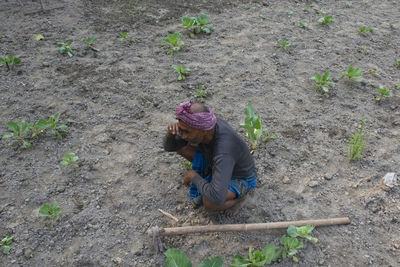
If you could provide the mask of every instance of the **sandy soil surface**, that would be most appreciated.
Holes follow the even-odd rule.
[[[299,265],[287,259],[274,265],[284,266],[400,266],[400,186],[388,191],[381,190],[380,180],[388,172],[400,173],[400,98],[395,86],[400,84],[400,71],[395,61],[400,58],[400,8],[397,0],[352,1],[350,8],[343,1],[213,1],[144,1],[78,0],[44,1],[46,12],[40,12],[39,2],[9,0],[0,2],[0,57],[12,53],[23,61],[11,71],[0,67],[0,135],[8,133],[7,122],[21,120],[32,122],[62,112],[60,122],[69,126],[69,133],[61,140],[47,134],[33,141],[30,149],[8,145],[7,139],[0,142],[0,236],[15,236],[9,255],[0,254],[0,266],[162,266],[165,255],[155,253],[146,231],[153,226],[167,227],[185,225],[270,222],[349,216],[350,225],[318,228],[313,232],[320,241],[315,245],[308,243],[299,253]],[[188,199],[187,190],[182,184],[182,177],[186,170],[181,157],[163,151],[162,140],[168,122],[172,122],[175,105],[193,97],[200,85],[204,85],[208,96],[204,101],[246,139],[245,131],[240,127],[247,103],[251,102],[267,127],[279,137],[275,140],[261,143],[254,152],[259,179],[255,192],[237,217],[211,216],[202,209],[193,209]],[[277,244],[284,231],[197,234],[164,238],[165,245],[183,250],[196,265],[206,257],[221,256],[227,267],[236,253],[246,254],[250,246],[259,249],[272,240]],[[180,24],[181,16],[208,14],[215,29],[211,35],[199,35],[191,40]],[[349,162],[346,149],[350,137],[358,131],[361,117],[367,119],[366,152],[360,161]],[[327,97],[313,89],[312,75],[330,70],[335,84]],[[54,200],[62,210],[60,219],[50,228],[46,219],[38,216],[39,207]],[[173,31],[180,31],[185,45],[170,58],[161,40]],[[362,82],[346,82],[340,78],[350,64],[363,69]],[[78,54],[72,58],[58,53],[56,43],[70,40]],[[79,155],[79,168],[60,166],[61,157],[69,151]],[[191,76],[180,82],[171,66],[180,64],[191,69]],[[393,97],[377,102],[375,89],[381,85],[393,90]],[[318,25],[319,9],[336,18],[329,28]],[[86,48],[84,40],[90,36],[97,36],[98,53]],[[291,42],[286,52],[277,50],[278,39]],[[160,213],[158,208],[169,212],[181,220],[176,223]],[[361,26],[372,27],[373,31],[363,36],[357,33]],[[119,42],[119,31],[128,32],[127,42]],[[300,21],[309,25],[305,30],[297,26]],[[36,34],[42,34],[45,40],[35,41]]]

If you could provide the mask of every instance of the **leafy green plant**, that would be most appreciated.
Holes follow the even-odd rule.
[[[45,37],[41,34],[37,34],[35,38],[37,41],[43,40],[44,38]]]
[[[378,101],[379,102],[383,97],[388,98],[392,97],[392,91],[390,89],[386,88],[381,85],[379,85],[379,86],[376,90],[380,95],[376,97],[376,101]]]
[[[94,47],[94,42],[97,40],[96,37],[92,36],[93,37],[90,37],[87,39],[85,41],[87,48],[88,48],[96,52],[99,52],[100,50],[98,48]]]
[[[298,21],[298,27],[305,29],[309,28],[308,27],[307,24],[300,21],[299,23]]]
[[[362,71],[360,68],[354,68],[351,66],[349,66],[347,70],[347,73],[344,73],[341,77],[342,79],[346,77],[350,80],[357,82],[360,82],[362,78],[361,79]]]
[[[9,130],[12,131],[12,134],[6,134],[1,138],[3,139],[7,139],[12,138],[17,143],[18,143],[22,144],[24,148],[29,148],[31,147],[31,143],[26,140],[26,139],[30,137],[32,124],[28,124],[23,120],[21,120],[17,122],[8,122],[7,125]]]
[[[399,69],[400,67],[400,59],[396,59],[396,65]]]
[[[8,70],[10,71],[13,67],[13,66],[21,63],[21,61],[20,59],[15,57],[11,54],[10,54],[4,58],[0,58],[0,67],[4,65],[4,64],[6,65]]]
[[[184,252],[181,251],[175,248],[169,248],[165,253],[166,258],[167,256],[165,263],[164,261],[164,266],[167,267],[192,267],[192,263],[191,262]],[[222,267],[223,261],[220,257],[215,257],[211,259],[206,259],[202,261],[199,265],[199,267]]]
[[[184,161],[184,165],[187,169],[191,170],[192,168],[192,163],[189,161]]]
[[[172,55],[174,51],[179,51],[184,43],[184,42],[180,40],[181,36],[182,35],[178,32],[174,32],[176,33],[170,34],[165,38],[163,38],[163,43],[169,44],[172,47],[168,50],[167,54]]]
[[[120,32],[120,39],[119,37],[120,42],[125,42],[126,41],[128,37],[128,33],[121,31]]]
[[[267,133],[267,140],[269,136],[269,138],[274,139],[277,137],[274,135],[269,134],[268,128],[264,128],[262,124],[260,115],[256,116],[254,112],[254,107],[249,102],[245,111],[246,118],[244,123],[241,123],[241,126],[246,129],[248,138],[250,139],[251,143],[251,149],[254,150],[257,146],[258,142],[260,139],[263,133]]]
[[[313,9],[315,10],[317,14],[325,14],[326,12],[322,9],[324,8],[321,8],[317,9]]]
[[[365,26],[361,26],[359,29],[358,33],[364,36],[366,36],[370,31],[372,34],[373,30],[370,26],[366,27]]]
[[[60,218],[59,217],[61,211],[60,206],[59,208],[57,204],[54,200],[49,204],[44,204],[39,210],[38,216],[49,217],[52,221],[56,221]]]
[[[395,86],[395,90],[399,90],[400,88],[400,84],[399,84]]]
[[[279,40],[278,41],[279,47],[275,49],[279,51],[281,50],[285,50],[285,52],[290,45],[291,47],[291,43],[289,41]]]
[[[359,129],[359,132],[352,136],[349,141],[349,145],[347,147],[348,153],[348,157],[350,161],[355,160],[353,159],[359,160],[363,155],[364,149],[365,151],[366,144],[364,140],[367,134],[367,132],[365,128],[366,119],[360,119],[361,121],[361,125]]]
[[[6,235],[0,242],[0,246],[2,246],[3,255],[4,254],[8,254],[10,250],[10,245],[13,241],[13,236],[9,237]]]
[[[68,126],[64,125],[65,124],[59,125],[57,125],[58,120],[59,122],[60,113],[58,113],[53,116],[50,116],[47,122],[47,129],[48,127],[51,131],[51,134],[54,136],[58,136],[56,137],[60,140],[62,140],[62,134],[68,131]]]
[[[190,69],[184,68],[183,66],[179,65],[173,65],[172,68],[175,69],[178,74],[178,78],[176,78],[180,81],[181,80],[185,80],[186,78],[190,73]]]
[[[315,81],[314,88],[314,89],[318,91],[322,91],[325,95],[327,97],[328,97],[329,89],[330,86],[334,87],[334,83],[330,81],[330,77],[331,73],[328,71],[326,71],[323,75],[319,74],[316,74],[312,77],[310,79]]]
[[[311,236],[312,232],[313,231],[315,227],[313,225],[309,224],[308,225],[300,227],[297,227],[292,225],[288,227],[287,232],[290,237],[298,237],[298,236],[308,240],[312,243],[315,244],[318,242],[318,239]]]
[[[201,14],[197,17],[195,17],[183,16],[181,20],[182,24],[180,25],[187,29],[190,33],[191,34],[189,34],[191,38],[194,38],[194,35],[203,32],[206,34],[211,34],[211,33],[213,29],[213,25],[209,23],[209,19],[210,20],[208,16],[204,14]]]
[[[207,93],[204,92],[204,85],[199,85],[199,89],[198,90],[194,96],[194,98],[205,98],[207,97]]]
[[[320,23],[322,25],[326,26],[328,25],[329,27],[329,23],[331,23],[335,21],[335,19],[331,16],[326,16],[324,17],[323,17],[319,19],[318,18],[318,23]]]
[[[272,242],[265,246],[263,251],[254,250],[253,248],[249,248],[249,258],[247,258],[239,254],[235,256],[231,264],[232,267],[237,267],[248,266],[250,267],[263,266],[266,264],[270,264],[273,262],[278,260],[281,256],[282,252],[281,248],[278,247],[273,243]]]
[[[365,55],[369,53],[368,52],[367,46],[362,46],[360,52]]]
[[[73,41],[71,40],[69,40],[64,43],[65,42],[61,42],[57,43],[57,45],[59,48],[59,53],[62,54],[67,53],[69,57],[72,57],[78,53],[70,47]]]
[[[389,27],[392,29],[396,28],[395,27],[393,23],[389,23]]]
[[[79,167],[79,165],[75,162],[77,162],[79,158],[75,154],[75,153],[70,152],[72,153],[65,153],[62,160],[60,164],[63,166],[74,165],[72,166]]]
[[[303,243],[299,241],[296,237],[288,237],[285,235],[283,235],[280,241],[284,248],[282,252],[282,256],[285,260],[286,257],[291,256],[293,261],[298,263],[298,258],[294,255],[297,253],[297,249],[298,249],[303,247]]]
[[[268,19],[267,18],[267,16],[265,12],[264,12],[260,14],[260,17],[264,20]]]
[[[33,137],[39,136],[41,134],[45,131],[48,127],[47,121],[43,119],[41,119],[34,123],[36,124],[31,126],[32,136]]]
[[[352,2],[351,1],[347,1],[346,3],[345,1],[345,7],[348,8],[352,7]]]

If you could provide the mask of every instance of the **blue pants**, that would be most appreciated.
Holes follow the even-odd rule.
[[[228,189],[236,194],[237,198],[240,198],[241,196],[254,189],[257,181],[257,178],[255,174],[251,174],[250,176],[246,177],[232,177],[232,179]],[[212,181],[211,169],[206,159],[202,153],[198,149],[192,161],[192,169],[198,173],[202,177],[207,181],[210,182]],[[189,195],[191,200],[197,198],[201,195],[196,186],[191,182],[190,184]]]

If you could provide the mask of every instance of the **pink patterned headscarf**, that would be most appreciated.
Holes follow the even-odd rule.
[[[185,123],[194,128],[204,130],[210,130],[214,128],[216,123],[216,117],[213,112],[211,108],[209,108],[209,112],[192,113],[191,109],[191,105],[194,103],[191,101],[186,101],[177,106],[175,110],[176,115],[176,119],[181,120]]]

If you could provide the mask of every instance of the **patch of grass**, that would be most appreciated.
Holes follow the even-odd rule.
[[[348,157],[350,161],[356,160],[360,160],[366,147],[366,144],[364,140],[367,134],[367,132],[365,128],[366,119],[360,119],[361,121],[361,125],[359,129],[359,132],[352,136],[349,141],[349,145],[347,147],[348,153]]]

